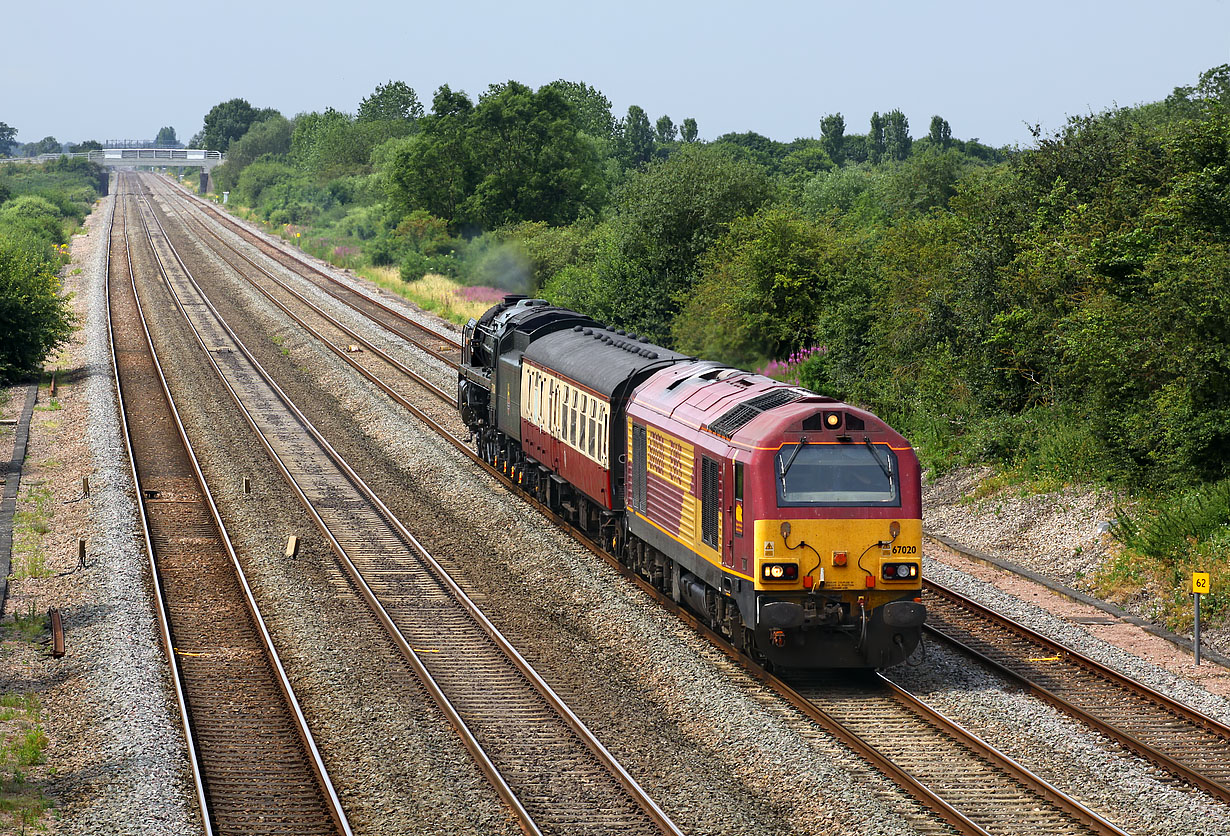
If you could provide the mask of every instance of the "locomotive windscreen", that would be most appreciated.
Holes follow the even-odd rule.
[[[775,458],[775,467],[779,506],[900,506],[896,458],[887,445],[857,444],[804,444],[783,445]]]

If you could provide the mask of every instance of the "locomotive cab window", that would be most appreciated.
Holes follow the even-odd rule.
[[[901,506],[896,456],[886,444],[811,444],[804,442],[782,446],[775,458],[775,472],[778,501],[780,506]]]

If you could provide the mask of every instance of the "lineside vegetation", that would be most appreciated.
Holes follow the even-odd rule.
[[[1224,546],[1230,510],[1230,224],[1230,66],[1220,66],[1159,102],[1073,118],[1053,136],[1036,131],[1031,148],[997,148],[958,138],[940,115],[915,139],[901,110],[873,113],[865,133],[849,132],[842,113],[818,118],[819,137],[780,142],[751,132],[702,141],[694,119],[651,118],[636,105],[617,119],[601,92],[581,82],[557,81],[535,90],[514,81],[492,85],[476,99],[442,85],[427,108],[403,81],[380,85],[352,114],[331,110],[288,118],[234,99],[211,110],[199,140],[230,155],[215,178],[237,203],[308,251],[354,269],[395,271],[408,289],[437,273],[457,283],[537,294],[684,351],[774,372],[825,393],[867,405],[914,439],[931,473],[970,463],[991,463],[1009,480],[1042,492],[1066,483],[1104,484],[1131,492],[1136,501],[1117,529],[1124,550],[1098,582],[1104,591],[1158,597],[1160,616],[1179,626],[1186,612],[1173,580],[1197,564],[1230,577]],[[1215,618],[1230,609],[1225,583],[1205,603]]]

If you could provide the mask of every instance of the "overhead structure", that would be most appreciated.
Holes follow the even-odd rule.
[[[84,158],[104,166],[115,167],[163,166],[174,167],[199,167],[208,172],[225,161],[225,157],[218,151],[199,149],[147,148],[116,148],[77,153],[47,154],[23,158],[5,158],[3,162],[26,162],[41,163],[55,160],[61,157]]]

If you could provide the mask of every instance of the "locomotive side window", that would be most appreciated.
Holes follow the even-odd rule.
[[[779,506],[815,505],[820,506],[900,506],[896,456],[886,444],[804,444],[784,445],[775,457],[775,471]]]

